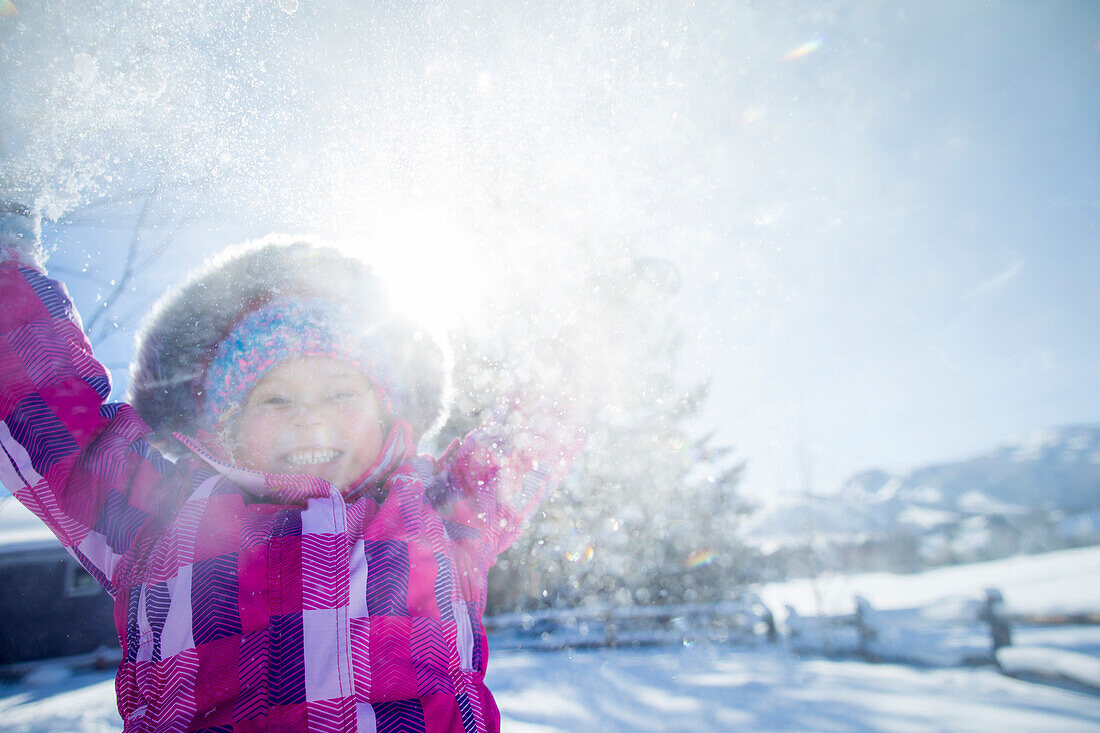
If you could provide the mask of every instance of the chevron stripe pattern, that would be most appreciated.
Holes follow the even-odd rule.
[[[132,662],[136,660],[140,641],[140,632],[138,622],[138,618],[140,598],[140,587],[126,588],[127,595],[127,620],[123,652],[125,661]]]
[[[129,546],[145,523],[147,519],[146,513],[134,507],[130,506],[125,495],[121,492],[108,490],[105,502],[93,529],[105,536],[108,545],[112,548],[124,548]]]
[[[271,532],[271,522],[257,521],[242,521],[240,527],[240,543],[242,551],[252,551],[263,552],[267,546],[269,541],[272,537]],[[268,509],[274,508],[269,505],[261,505]]]
[[[473,625],[473,645],[472,666],[475,671],[479,673],[483,673],[485,669],[484,658],[484,653],[487,648],[487,645],[484,634],[484,629],[480,621],[480,611],[478,617]]]
[[[31,268],[19,268],[20,273],[29,285],[37,299],[51,318],[63,321],[75,320],[74,316],[75,312],[67,293],[61,284],[46,277]]]
[[[193,631],[195,643],[199,645],[241,633],[241,623],[238,611],[238,590],[237,553],[231,553],[195,563],[192,584],[192,601]]]
[[[477,717],[466,693],[460,693],[456,698],[462,720],[464,733],[476,733],[480,730],[477,724]]]
[[[74,467],[69,473],[69,491],[63,495],[54,495],[47,490],[47,482],[40,480],[34,488],[35,495],[44,510],[51,512],[61,510],[61,514],[55,515],[58,526],[70,545],[78,546],[85,537],[94,532],[93,527],[97,512],[97,504],[104,500],[104,492],[99,489],[99,483],[96,478]]]
[[[68,343],[57,333],[51,321],[42,320],[29,323],[11,333],[8,338],[11,347],[22,364],[26,365],[27,374],[37,389],[66,379],[76,374],[70,358]]]
[[[300,509],[289,508],[279,512],[272,527],[268,530],[272,538],[281,537],[300,537],[302,534],[302,521]]]
[[[401,700],[372,703],[375,711],[377,729],[378,733],[426,733],[427,727],[423,706],[418,699]]]
[[[412,659],[411,644],[411,618],[391,617],[384,616],[372,619],[369,643],[369,650],[372,672],[371,703],[377,699],[388,700],[414,697],[416,693],[417,681]]]
[[[206,508],[209,495],[218,479],[212,477],[199,486],[189,498],[177,514],[173,533],[175,537],[172,552],[176,557],[179,566],[194,564],[196,557],[196,546],[200,538],[199,531]]]
[[[457,542],[466,542],[475,541],[481,536],[481,530],[457,521],[445,521],[444,526],[447,532],[448,537]]]
[[[346,697],[328,700],[314,701],[307,703],[308,731],[322,733],[339,733],[356,730],[357,725],[356,721],[357,717],[355,703],[353,699]]]
[[[20,401],[30,394],[34,393],[35,389],[25,377],[25,370],[22,364],[12,351],[5,337],[0,332],[0,381],[0,415],[7,416]],[[27,478],[24,483],[33,484],[35,480]],[[10,452],[6,447],[3,452]]]
[[[422,534],[421,516],[424,499],[422,484],[414,480],[417,476],[417,472],[406,469],[399,475],[395,475],[395,486],[390,490],[396,495],[401,511],[401,516],[404,530],[414,536]]]
[[[447,643],[447,638],[441,631],[440,622],[426,618],[413,618],[410,642],[410,650],[416,677],[416,690],[418,696],[437,694],[455,694],[455,687],[450,675],[449,663],[452,649]]]
[[[137,665],[132,661],[128,661],[124,659],[120,664],[116,684],[116,693],[119,710],[136,711],[146,704],[138,691],[137,678]]]
[[[453,443],[439,460],[414,454],[404,433],[390,433],[385,454],[349,499],[317,477],[257,474],[225,462],[195,438],[178,436],[194,453],[173,465],[147,443],[148,429],[128,404],[104,404],[110,386],[106,370],[94,359],[63,287],[34,271],[1,265],[0,354],[0,480],[54,531],[74,556],[116,597],[123,652],[115,690],[126,731],[249,733],[268,730],[346,733],[440,731],[487,732],[500,726],[483,681],[486,647],[482,622],[488,568],[513,539],[541,496],[562,477],[569,446],[523,435],[523,450],[515,450],[500,421]],[[410,430],[398,419],[392,431]]]
[[[32,394],[23,399],[4,420],[12,436],[26,451],[30,458],[32,466],[37,473],[44,476],[56,461],[76,453],[79,447],[66,428],[39,394]]]
[[[164,728],[186,731],[195,717],[196,707],[194,693],[194,687],[198,679],[199,664],[197,649],[188,649],[153,665],[154,688],[158,692],[152,699],[158,703],[161,711],[160,718],[170,724]]]
[[[347,562],[336,563],[302,562],[302,602],[304,610],[330,609],[347,606],[348,602],[349,574],[349,566]],[[301,537],[303,557],[316,558],[336,558],[342,555],[347,556],[344,537],[332,534],[306,534]]]
[[[371,699],[372,687],[372,673],[370,643],[370,627],[371,623],[369,618],[351,618],[350,623],[350,640],[354,687],[357,701],[366,702]]]
[[[170,593],[166,581],[150,585],[145,592],[145,606],[147,622],[152,634],[153,642],[153,653],[152,662],[159,662],[161,658],[161,645],[164,627],[166,623],[171,601]]]
[[[259,719],[265,715],[268,695],[267,685],[268,679],[267,663],[270,658],[269,631],[267,628],[241,635],[240,651],[236,670],[240,692],[234,704],[233,718],[237,721],[249,721]]]
[[[303,559],[301,553],[301,538],[289,536],[273,537],[267,546],[267,567],[266,572],[268,577],[269,609],[270,613],[279,615],[301,613],[302,609],[302,590],[301,583]]]
[[[407,602],[409,569],[408,548],[405,543],[397,540],[365,541],[368,572],[367,597],[368,612],[372,616],[408,616]]]
[[[434,586],[437,607],[440,614],[440,619],[444,621],[453,621],[453,603],[455,591],[453,580],[453,569],[449,559],[444,553],[434,552],[436,564],[436,578]]]
[[[269,707],[269,702],[266,688],[248,688],[242,687],[233,705],[232,716],[236,723],[241,724],[242,729],[247,729],[249,725],[256,730],[263,730]]]
[[[102,436],[96,444],[90,448],[81,452],[77,465],[80,470],[105,482],[109,485],[116,486],[122,481],[121,474],[126,465],[118,463],[116,456],[128,449],[129,440],[126,436],[115,433],[110,433]]]
[[[149,557],[145,558],[144,577],[145,582],[165,582],[176,576],[182,563],[179,551],[181,540],[175,532],[169,532],[162,540],[155,545]]]
[[[129,450],[136,454],[142,460],[148,462],[158,474],[166,475],[175,465],[152,448],[148,441],[144,439],[139,439],[132,442],[129,446]],[[113,420],[118,413],[114,411],[107,415],[107,409],[113,407],[129,407],[118,403],[104,406],[104,419]],[[132,414],[129,419],[137,419]],[[125,417],[123,414],[118,417]]]
[[[102,365],[96,361],[86,341],[81,327],[77,324],[67,321],[53,321],[54,326],[58,334],[67,342],[70,354],[71,365],[78,380],[91,388],[100,399],[105,400],[109,395],[111,388],[110,376]]]
[[[286,614],[271,618],[270,645],[270,657],[268,675],[268,686],[271,703],[275,705],[289,705],[306,701],[305,679],[305,656],[303,622],[300,614]]]

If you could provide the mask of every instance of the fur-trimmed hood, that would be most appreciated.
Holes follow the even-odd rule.
[[[230,248],[214,257],[159,301],[140,329],[130,373],[128,400],[154,431],[154,442],[169,456],[180,455],[181,445],[171,436],[175,431],[194,436],[200,427],[203,375],[218,345],[243,317],[277,298],[318,297],[347,304],[354,316],[357,325],[385,344],[409,413],[403,416],[413,428],[415,439],[437,432],[447,417],[450,384],[449,355],[445,346],[428,331],[395,314],[385,298],[381,284],[364,262],[340,249],[310,239],[278,237]]]

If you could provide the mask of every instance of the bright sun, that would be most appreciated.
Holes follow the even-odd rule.
[[[385,224],[375,224],[369,237],[347,245],[364,259],[386,282],[395,305],[400,310],[431,329],[449,331],[477,318],[482,309],[485,289],[492,281],[488,263],[480,256],[477,240],[460,226],[439,217],[418,213],[391,217]]]

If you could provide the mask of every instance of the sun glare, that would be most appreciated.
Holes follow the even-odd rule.
[[[483,249],[471,234],[464,233],[450,222],[432,216],[410,215],[393,218],[388,224],[381,226],[363,241],[349,245],[383,278],[398,309],[433,330],[452,331],[477,318],[483,306],[483,293],[493,280],[485,257],[479,257],[479,249]]]

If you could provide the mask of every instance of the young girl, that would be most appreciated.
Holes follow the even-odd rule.
[[[139,340],[128,404],[103,404],[111,388],[107,372],[93,357],[64,286],[45,277],[34,258],[36,233],[33,219],[11,212],[0,227],[0,482],[43,520],[112,597],[123,656],[115,684],[125,731],[494,731],[500,716],[484,682],[487,648],[482,622],[488,569],[513,540],[545,491],[562,478],[579,446],[575,430],[561,430],[561,409],[547,398],[511,399],[483,428],[452,444],[438,460],[415,454],[415,444],[444,420],[447,376],[442,351],[424,334],[389,313],[366,266],[336,250],[307,242],[270,242],[229,252],[161,301]]]

